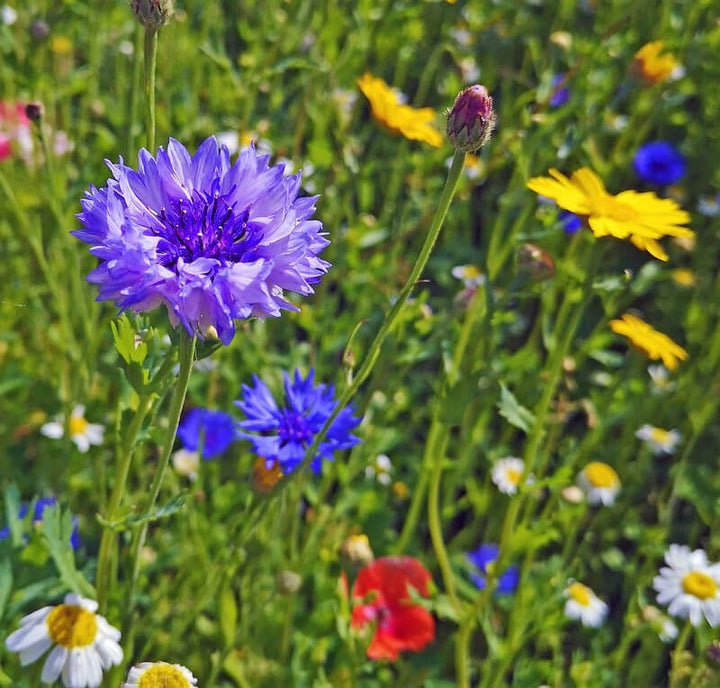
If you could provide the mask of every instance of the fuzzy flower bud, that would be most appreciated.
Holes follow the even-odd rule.
[[[149,29],[156,31],[160,29],[168,23],[174,12],[174,0],[130,0],[130,5],[135,15],[143,26]]]
[[[455,101],[448,115],[447,122],[447,135],[454,148],[470,153],[477,151],[489,140],[495,124],[496,118],[493,108],[493,101],[486,88],[480,85],[473,85],[460,92]]]

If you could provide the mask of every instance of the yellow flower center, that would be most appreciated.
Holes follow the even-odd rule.
[[[652,441],[658,444],[662,444],[663,445],[667,443],[670,437],[669,431],[660,428],[652,427],[650,435]]]
[[[179,669],[172,665],[166,664],[157,664],[145,670],[141,676],[138,684],[139,688],[190,688],[190,683]]]
[[[511,468],[506,470],[506,477],[509,482],[514,485],[518,485],[522,474],[520,471]]]
[[[617,486],[619,482],[619,477],[613,468],[602,462],[592,462],[584,468],[584,474],[589,483],[596,488],[609,488]]]
[[[84,434],[89,424],[87,420],[82,416],[72,416],[69,421],[70,436],[80,435]]]
[[[94,642],[97,634],[97,622],[94,614],[79,606],[62,604],[57,606],[47,615],[46,622],[50,637],[55,644],[70,649],[88,646]]]
[[[590,590],[585,586],[579,583],[572,583],[567,590],[568,596],[583,607],[588,607],[591,601]]]
[[[715,597],[718,589],[717,584],[713,578],[703,572],[693,571],[682,578],[682,587],[684,592],[702,600],[710,599]]]
[[[590,215],[595,215],[607,217],[620,221],[629,222],[636,220],[638,216],[637,210],[631,206],[618,200],[610,194],[604,193],[591,194],[587,198],[590,208]]]

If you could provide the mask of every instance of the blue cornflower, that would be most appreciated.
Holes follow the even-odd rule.
[[[246,147],[231,166],[229,149],[211,137],[204,141],[192,157],[181,143],[171,138],[166,150],[159,148],[156,158],[141,148],[137,171],[123,164],[107,163],[113,176],[102,189],[92,186],[82,201],[83,211],[77,216],[85,228],[73,232],[102,262],[88,275],[88,281],[100,286],[98,300],[113,300],[121,310],[148,311],[164,303],[173,327],[181,323],[189,333],[204,336],[212,326],[223,343],[228,345],[235,333],[234,321],[251,317],[279,316],[282,309],[299,310],[284,297],[284,290],[310,294],[330,265],[317,256],[328,244],[319,221],[311,220],[318,196],[297,198],[301,182],[300,175],[284,176],[284,165],[268,166],[269,156],[259,155],[253,146]]]
[[[499,552],[498,544],[482,544],[475,550],[468,553],[467,557],[471,564],[478,568],[483,573],[477,574],[471,574],[471,579],[480,590],[486,588],[486,577],[492,564],[497,560]],[[515,565],[511,565],[498,577],[495,590],[496,594],[511,594],[516,590],[519,580],[519,568]]]
[[[199,408],[193,408],[185,414],[178,428],[177,434],[187,451],[198,451],[202,445],[202,458],[207,460],[220,456],[237,438],[235,419],[225,412]]]
[[[552,81],[552,91],[548,103],[551,107],[558,107],[563,105],[570,99],[570,89],[564,86],[560,88],[560,84],[565,80],[566,75],[561,73],[553,76]]]
[[[35,524],[41,523],[43,519],[43,514],[46,508],[57,506],[57,500],[53,497],[48,497],[44,498],[39,498],[35,503],[32,522]],[[73,549],[77,549],[80,545],[80,541],[78,529],[79,521],[78,516],[73,516],[73,530],[71,536],[70,542]],[[25,518],[29,510],[29,506],[26,502],[20,505],[17,516],[17,520],[21,520]],[[10,537],[10,531],[9,527],[0,529],[0,541]]]
[[[574,213],[562,209],[559,214],[559,218],[565,232],[570,235],[577,233],[582,227],[582,221],[580,217]]]
[[[240,436],[252,442],[255,452],[270,464],[277,461],[283,473],[288,473],[298,467],[322,426],[337,406],[332,385],[314,384],[314,371],[312,368],[304,380],[297,369],[292,377],[284,372],[284,405],[277,404],[266,384],[254,375],[254,387],[242,385],[243,399],[234,403],[246,414],[247,420],[239,422]],[[311,465],[316,474],[320,472],[322,459],[331,460],[335,451],[351,448],[361,441],[350,433],[362,420],[353,415],[352,405],[340,411],[334,420]]]
[[[638,149],[635,155],[633,163],[636,172],[643,181],[649,184],[660,186],[668,185],[676,183],[682,179],[686,172],[686,162],[684,157],[677,148],[667,141],[658,141],[645,144]]]

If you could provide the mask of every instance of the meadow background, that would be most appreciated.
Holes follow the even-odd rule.
[[[157,144],[174,137],[193,151],[207,136],[224,133],[241,146],[251,141],[303,173],[303,193],[320,195],[316,210],[331,243],[322,256],[333,265],[312,297],[294,299],[301,312],[240,323],[234,342],[211,352],[191,378],[185,408],[205,407],[243,416],[233,403],[255,374],[279,391],[284,370],[314,368],[316,380],[344,389],[409,274],[436,208],[453,151],[449,143],[434,147],[390,132],[374,119],[356,81],[367,71],[403,92],[411,105],[436,108],[438,130],[445,130],[443,113],[464,86],[482,82],[494,99],[498,124],[493,138],[465,169],[434,252],[369,377],[353,400],[361,443],[325,465],[321,477],[306,472],[269,494],[258,492],[251,444],[238,440],[221,457],[202,463],[196,481],[171,470],[159,499],[167,512],[151,523],[131,612],[127,607],[131,538],[162,442],[164,405],[160,403],[146,426],[131,470],[113,583],[104,616],[123,631],[127,662],[161,659],[190,667],[202,686],[609,686],[718,685],[716,632],[705,622],[681,634],[682,647],[659,640],[653,579],[671,542],[705,549],[711,561],[719,552],[720,254],[718,210],[720,118],[720,5],[713,0],[629,2],[480,0],[181,2],[159,36],[157,79]],[[103,159],[134,165],[145,140],[142,82],[142,28],[124,2],[36,1],[13,5],[15,20],[0,22],[0,92],[3,103],[42,102],[43,120],[0,166],[0,485],[3,490],[0,524],[17,524],[18,503],[51,496],[77,520],[80,545],[74,552],[40,525],[0,541],[0,638],[5,638],[23,615],[60,599],[81,578],[92,585],[116,455],[138,401],[113,338],[114,305],[95,302],[96,288],[84,280],[97,261],[69,232],[79,227],[80,200],[90,184],[102,186],[109,175]],[[350,628],[350,605],[339,583],[344,571],[351,583],[358,566],[341,553],[348,536],[365,534],[376,557],[403,553],[418,558],[433,575],[434,591],[424,603],[437,620],[434,642],[391,663],[366,659],[367,639]],[[691,213],[695,242],[662,241],[671,258],[666,264],[615,238],[594,239],[587,229],[569,236],[553,205],[542,204],[525,183],[555,167],[567,174],[591,166],[611,191],[650,189],[675,199]],[[607,326],[629,309],[688,350],[689,356],[661,385],[648,374],[649,360]],[[688,161],[685,177],[673,187],[651,187],[639,180],[631,162],[642,143],[670,140]],[[521,566],[519,585],[511,595],[491,595],[477,589],[467,554],[481,544],[502,542],[501,567]],[[82,454],[68,438],[48,439],[39,429],[59,413],[67,417],[82,403],[88,420],[105,426],[105,441]],[[592,460],[612,465],[622,484],[614,504],[597,507],[566,490]],[[631,72],[636,51],[660,39],[685,70],[681,77],[650,85]],[[572,578],[587,584],[609,607],[597,629],[564,616],[564,592]],[[493,463],[506,456],[525,457],[532,446],[535,482],[514,495],[502,494],[490,478]],[[122,321],[145,333],[151,366],[173,354],[166,312],[160,309]],[[436,503],[450,577],[439,565],[426,506],[428,484],[441,474]],[[673,452],[655,452],[634,434],[644,424],[678,430],[682,438]],[[0,685],[27,687],[40,683],[1,645]],[[451,270],[466,263],[479,267],[487,281],[470,292]],[[555,267],[517,259],[528,242],[546,251]],[[551,106],[556,74],[566,74],[567,102]],[[389,481],[367,471],[382,453],[391,460]],[[459,646],[466,647],[467,678],[458,679]]]

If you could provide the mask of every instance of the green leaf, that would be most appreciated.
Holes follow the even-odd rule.
[[[149,512],[138,514],[130,514],[120,519],[113,521],[109,521],[98,514],[96,517],[100,524],[115,531],[121,531],[141,524],[147,522],[153,522],[157,520],[171,516],[181,510],[189,498],[189,492],[185,491],[175,496],[165,505],[154,509]]]
[[[499,414],[507,420],[512,425],[528,433],[535,421],[535,417],[529,410],[522,406],[504,384],[500,383],[501,391],[501,397],[498,404]]]
[[[63,512],[60,507],[46,507],[43,513],[42,532],[48,551],[52,557],[61,579],[66,586],[74,592],[89,597],[95,598],[95,590],[76,569],[73,550],[70,542],[73,529],[73,518],[71,512],[67,511]]]
[[[11,538],[11,542],[14,547],[22,545],[22,522],[18,519],[18,515],[20,507],[20,494],[16,485],[12,484],[6,488],[4,494],[6,522],[10,530]]]
[[[236,600],[230,584],[226,581],[220,593],[219,600],[219,621],[224,647],[231,647],[234,643],[237,625],[237,621],[238,613]]]
[[[12,587],[13,579],[12,570],[9,556],[3,555],[0,559],[0,619],[2,619],[5,607]]]
[[[110,324],[116,349],[125,362],[129,364],[142,364],[146,357],[148,348],[145,342],[136,343],[136,334],[135,330],[126,314],[122,314],[115,322],[111,322]]]

